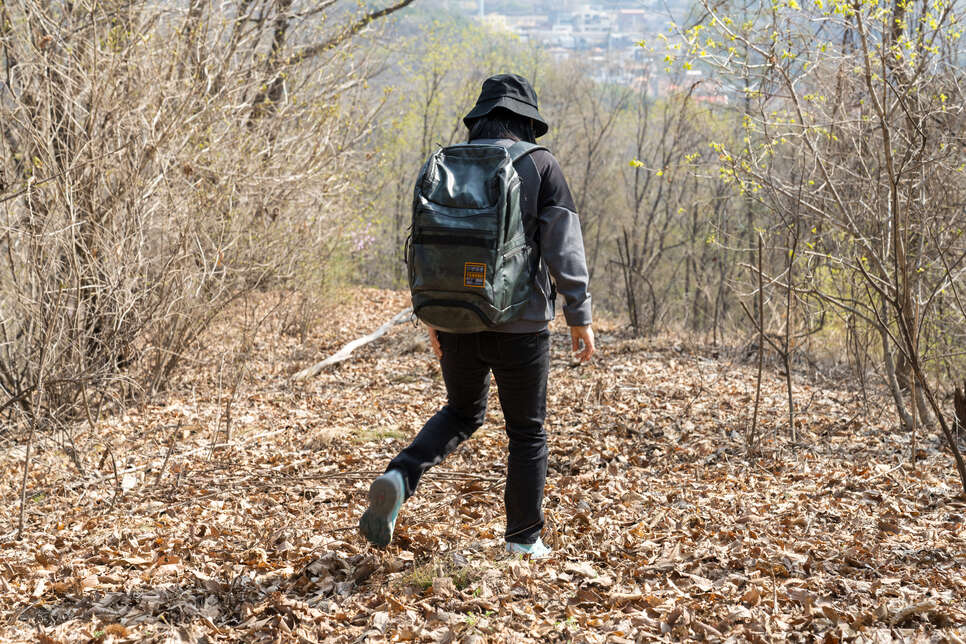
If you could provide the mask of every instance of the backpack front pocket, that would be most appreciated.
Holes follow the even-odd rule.
[[[432,240],[424,244],[418,236],[414,238],[411,252],[413,267],[411,287],[414,292],[433,291],[442,291],[471,293],[494,306],[498,305],[493,300],[494,287],[493,280],[495,272],[494,251],[481,245],[462,243],[467,240],[453,240],[444,244]]]

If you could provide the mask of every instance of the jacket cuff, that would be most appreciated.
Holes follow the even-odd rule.
[[[591,296],[588,294],[584,300],[571,304],[569,303],[563,306],[563,313],[568,326],[587,326],[592,324]]]

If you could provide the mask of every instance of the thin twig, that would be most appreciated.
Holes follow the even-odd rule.
[[[281,429],[256,435],[241,441],[229,443],[218,444],[213,447],[217,448],[230,447],[238,447],[259,439],[273,436],[286,431],[291,428],[287,427]],[[111,478],[113,475],[105,475],[92,480],[80,481],[67,486],[70,490],[78,487],[95,485]],[[152,463],[147,463],[142,465],[127,468],[118,471],[119,475],[147,470],[151,468]],[[197,448],[174,456],[174,460],[180,460],[207,450],[210,448],[206,446]],[[104,459],[108,456],[105,452]],[[102,466],[104,461],[102,458]]]
[[[22,539],[25,520],[25,509],[26,487],[29,472],[29,468],[32,448],[38,420],[35,412],[31,416],[31,426],[27,442],[20,495],[20,505],[18,525],[16,540],[19,541]]]
[[[176,438],[180,431],[182,425],[183,419],[179,419],[178,425],[174,432],[172,432],[168,442],[168,448],[163,462],[156,476],[154,484],[155,486],[159,485],[168,462],[172,453]]]
[[[302,475],[287,477],[288,478],[310,480],[336,480],[343,479],[347,480],[364,479],[382,475],[385,471],[377,470],[359,470],[361,471],[341,472],[328,474],[308,475]],[[445,480],[460,480],[490,482],[501,482],[503,478],[489,477],[467,473],[446,471],[437,472],[432,471],[427,473],[428,477]]]
[[[797,443],[797,433],[795,427],[795,412],[792,376],[791,349],[792,293],[793,271],[798,242],[798,233],[797,228],[787,258],[787,282],[789,287],[786,291],[785,327],[784,332],[782,357],[784,364],[788,406],[789,432],[793,443]]]
[[[107,448],[111,461],[113,473],[113,477],[115,482],[115,494],[111,503],[110,508],[113,509],[122,491],[115,458],[111,448],[108,444]]]
[[[765,338],[763,319],[764,300],[763,295],[763,275],[762,268],[763,238],[759,231],[758,236],[758,251],[757,264],[758,286],[758,328],[759,332],[758,357],[755,400],[752,424],[746,443],[746,447],[750,452],[757,441],[757,432],[763,371],[763,357]]]

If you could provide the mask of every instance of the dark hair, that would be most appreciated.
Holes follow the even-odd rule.
[[[517,141],[523,140],[535,144],[535,135],[533,123],[531,119],[519,115],[505,108],[498,107],[483,116],[473,120],[469,127],[468,140],[483,139],[509,139]]]

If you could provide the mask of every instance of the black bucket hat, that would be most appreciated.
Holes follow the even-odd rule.
[[[486,79],[483,83],[481,93],[474,108],[465,116],[463,120],[467,127],[471,127],[473,121],[487,114],[495,108],[501,107],[521,116],[532,119],[534,127],[534,133],[537,138],[547,133],[549,127],[538,111],[536,94],[529,82],[521,76],[514,74],[499,74]]]

